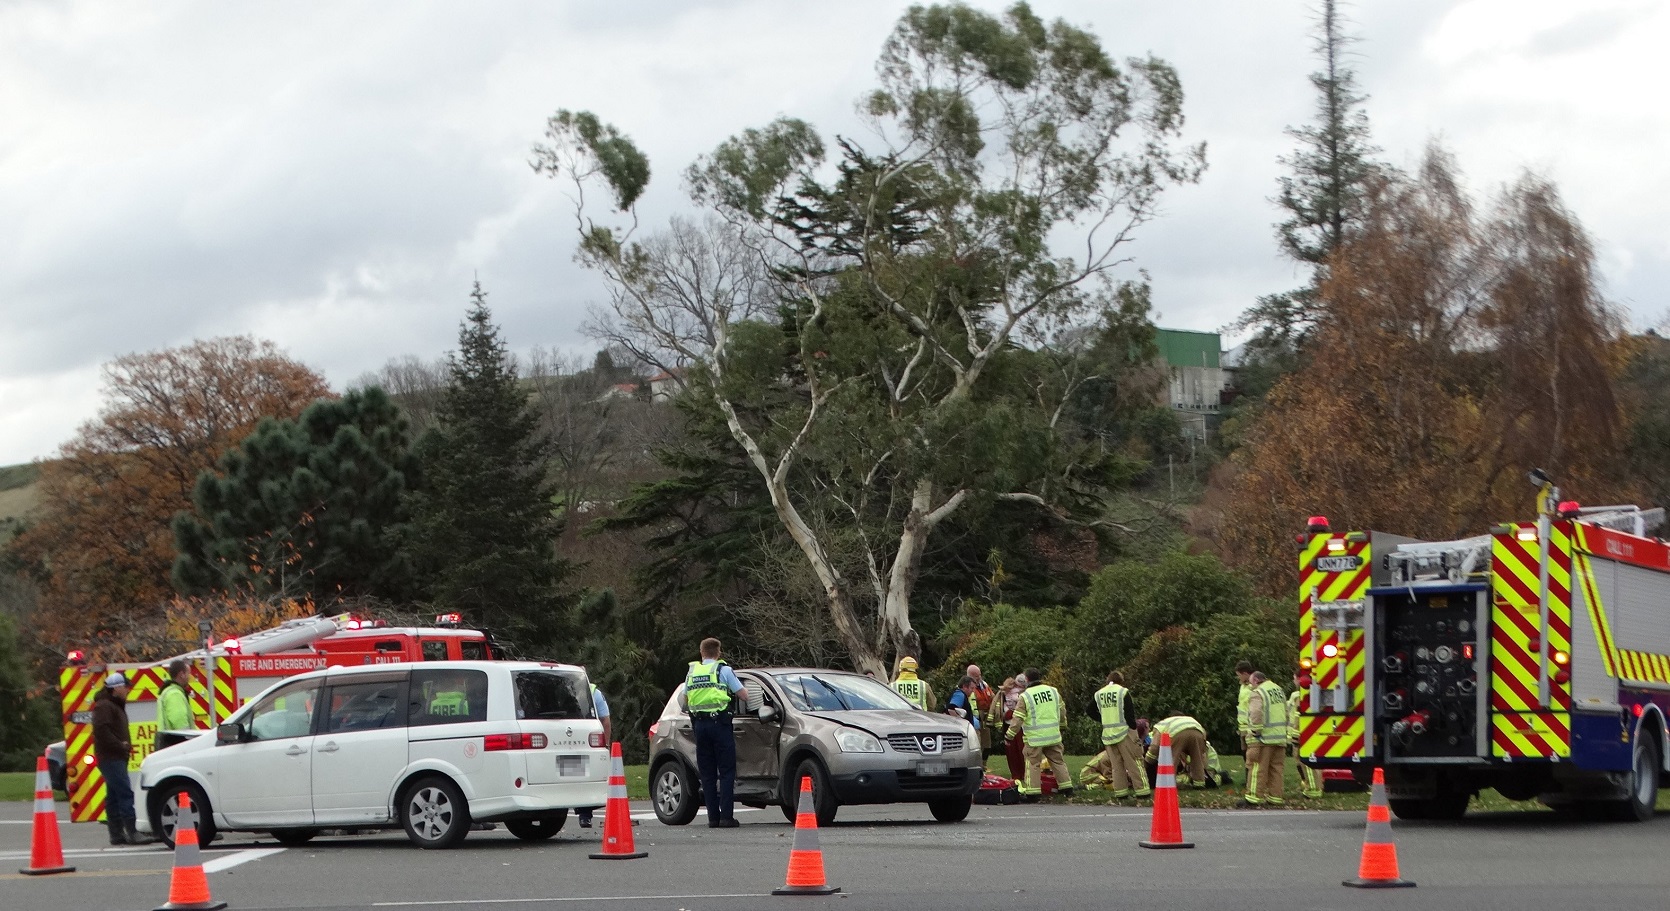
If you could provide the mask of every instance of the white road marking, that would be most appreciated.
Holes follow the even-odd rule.
[[[202,865],[205,873],[216,873],[249,862],[284,852],[285,847],[269,848],[246,849],[207,861]]]
[[[27,825],[33,825],[33,818],[26,820],[0,820],[0,824]],[[57,822],[61,825],[69,825],[71,821],[66,818],[59,818]]]
[[[769,897],[769,893],[741,893],[735,894],[691,895],[650,895],[528,898],[496,899],[471,899],[424,901],[377,902],[372,907],[397,907],[475,905],[531,903],[635,901],[662,899],[728,899],[758,897]]]

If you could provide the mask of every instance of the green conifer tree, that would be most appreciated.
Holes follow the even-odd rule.
[[[472,292],[472,303],[461,329],[459,351],[449,357],[450,382],[440,407],[438,424],[417,445],[426,483],[412,498],[413,530],[409,552],[416,566],[422,568],[435,607],[462,613],[467,623],[494,629],[531,651],[552,648],[565,630],[558,590],[569,569],[555,551],[561,528],[545,466],[545,446],[528,401],[478,282]]]

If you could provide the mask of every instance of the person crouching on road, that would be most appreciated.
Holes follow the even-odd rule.
[[[1105,769],[1109,786],[1115,799],[1148,797],[1152,794],[1142,767],[1139,735],[1135,733],[1135,714],[1134,703],[1119,671],[1108,673],[1106,685],[1095,693],[1095,701],[1101,726],[1102,756],[1097,765],[1099,771]]]
[[[1065,795],[1073,791],[1073,782],[1064,756],[1062,726],[1065,716],[1065,705],[1059,690],[1042,682],[1042,672],[1036,668],[1028,668],[1024,674],[1029,684],[1020,697],[1006,736],[1011,739],[1024,735],[1023,755],[1026,761],[1026,781],[1018,789],[1023,798],[1035,800],[1042,794],[1042,762],[1047,759],[1057,778],[1057,789]]]
[[[1154,724],[1150,732],[1151,737],[1145,760],[1150,769],[1157,766],[1161,734],[1169,735],[1173,762],[1179,786],[1204,788],[1207,782],[1208,748],[1204,727],[1191,715],[1173,714]]]
[[[900,660],[898,677],[891,684],[893,689],[920,711],[929,711],[929,707],[934,705],[933,695],[928,683],[917,676],[918,662],[916,658],[906,655]]]
[[[685,686],[685,701],[692,719],[698,769],[710,828],[734,828],[738,825],[732,813],[736,764],[736,748],[732,727],[733,701],[744,687],[733,671],[721,658],[721,642],[711,636],[700,643],[701,660],[690,663]]]
[[[1256,777],[1249,771],[1244,803],[1250,806],[1283,806],[1283,779],[1288,728],[1286,713],[1287,700],[1280,687],[1261,672],[1254,672],[1249,679],[1254,688],[1248,702],[1249,737],[1248,764],[1257,766]]]

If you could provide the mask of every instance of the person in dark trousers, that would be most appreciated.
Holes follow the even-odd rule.
[[[603,744],[608,745],[612,744],[612,725],[609,706],[604,695],[596,685],[592,683],[590,690],[595,714],[602,726]],[[578,825],[583,828],[592,828],[594,807],[582,807],[577,809]]]
[[[733,828],[739,826],[732,813],[736,759],[736,747],[732,728],[733,702],[744,687],[733,671],[722,659],[720,640],[709,637],[700,644],[701,660],[690,663],[685,686],[685,702],[692,719],[698,769],[710,828]]]
[[[115,845],[141,845],[151,843],[152,839],[137,832],[134,798],[128,766],[132,752],[130,730],[125,703],[130,688],[124,674],[115,671],[105,679],[103,689],[95,696],[92,717],[92,731],[96,764],[106,784],[105,814],[110,844]]]

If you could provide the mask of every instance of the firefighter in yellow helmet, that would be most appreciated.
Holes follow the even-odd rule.
[[[1300,728],[1300,712],[1304,694],[1299,684],[1299,677],[1296,673],[1293,678],[1294,688],[1287,701],[1288,725],[1288,752],[1295,757],[1301,796],[1312,799],[1323,796],[1323,785],[1320,771],[1299,760],[1298,747]]]
[[[927,682],[917,677],[918,663],[916,657],[906,656],[900,660],[898,675],[891,685],[898,693],[919,710],[928,711],[930,706],[938,705],[934,702],[932,692]]]
[[[1253,689],[1248,701],[1248,716],[1250,745],[1248,752],[1249,775],[1245,795],[1245,804],[1253,806],[1283,806],[1283,780],[1285,752],[1288,735],[1287,700],[1280,687],[1261,672],[1254,672],[1249,679]],[[1257,776],[1249,771],[1256,758]]]
[[[1042,765],[1046,758],[1057,779],[1057,790],[1065,795],[1072,792],[1073,784],[1064,754],[1062,729],[1066,719],[1064,699],[1056,688],[1042,682],[1042,670],[1028,667],[1024,674],[1029,683],[1017,702],[1006,739],[1024,735],[1023,753],[1026,760],[1026,781],[1017,788],[1023,798],[1034,799],[1042,795]]]

